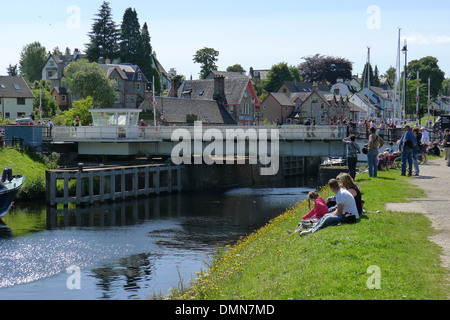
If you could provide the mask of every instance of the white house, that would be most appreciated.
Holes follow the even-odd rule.
[[[33,112],[33,103],[35,96],[27,84],[22,77],[6,76],[0,76],[0,110],[1,112],[0,117],[4,119],[10,119],[14,120],[18,118],[29,117]]]

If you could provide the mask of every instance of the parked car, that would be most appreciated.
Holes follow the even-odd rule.
[[[21,125],[32,125],[34,124],[32,119],[30,118],[20,118],[15,120],[16,124]]]

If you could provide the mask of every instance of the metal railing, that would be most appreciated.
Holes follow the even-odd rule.
[[[238,138],[245,137],[251,137],[256,133],[258,137],[262,129],[265,130],[269,139],[272,134],[272,130],[277,130],[279,139],[292,140],[340,140],[347,136],[348,131],[346,126],[313,126],[293,125],[291,126],[218,126],[214,127],[208,126],[172,126],[150,127],[118,127],[114,126],[96,127],[54,127],[52,133],[52,139],[56,141],[109,141],[115,142],[135,140],[155,140],[153,141],[172,140],[172,134],[189,133],[193,138],[195,133],[204,135],[209,130],[213,129],[217,135],[220,132],[224,138],[230,134]]]

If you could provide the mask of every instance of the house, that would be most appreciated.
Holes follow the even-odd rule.
[[[161,90],[162,92],[171,90],[171,81],[176,75],[176,69],[172,68],[167,72],[157,58],[156,52],[153,52],[152,57],[152,63],[153,67],[157,70],[160,76],[161,82]],[[150,82],[152,82],[152,79],[149,79]]]
[[[332,93],[321,91],[318,84],[314,84],[311,88],[311,93],[305,86],[305,92],[297,92],[289,94],[280,92],[274,93],[270,93],[261,104],[261,112],[265,120],[282,124],[303,123],[308,119],[314,120],[316,124],[327,124],[331,121],[343,120],[350,117],[350,113],[349,100],[347,96],[336,95]]]
[[[182,98],[188,99],[211,100],[217,100],[235,120],[238,125],[250,125],[259,122],[260,118],[260,104],[254,88],[251,79],[247,77],[237,78],[226,78],[222,76],[217,76],[213,79],[199,80],[192,80],[184,81],[180,87],[177,95]]]
[[[350,85],[350,81],[345,81],[341,78],[338,78],[336,83],[331,86],[330,91],[331,92],[337,95],[350,96],[357,92],[356,91],[354,87]]]
[[[144,101],[145,97],[146,85],[148,81],[144,74],[137,65],[125,64],[100,64],[100,66],[107,75],[109,79],[115,80],[117,84],[118,99],[114,102],[114,108],[138,108]]]
[[[201,121],[205,124],[212,125],[236,125],[236,121],[232,118],[224,108],[214,100],[190,99],[174,97],[155,97],[156,105],[156,118],[160,124],[168,126],[180,126],[193,125],[194,121]],[[147,98],[140,106],[144,113],[148,112],[152,113],[153,111],[152,99]]]
[[[14,120],[18,118],[29,117],[33,112],[33,104],[35,97],[33,93],[25,81],[22,77],[6,76],[0,76],[0,107],[1,113],[0,115],[2,119],[10,119]]]
[[[374,105],[376,106],[377,111],[369,115],[370,118],[375,117],[379,117],[386,118],[391,112],[392,106],[392,102],[394,95],[393,90],[386,90],[380,87],[371,86],[371,88],[365,87],[357,93],[365,95],[368,100]]]
[[[254,83],[260,83],[261,80],[266,80],[268,76],[270,69],[264,69],[256,70],[251,67],[250,70],[249,75],[251,79],[252,79]]]
[[[359,113],[359,119],[355,119],[353,120],[367,119],[371,119],[381,114],[381,108],[376,105],[370,101],[370,99],[364,94],[359,92],[350,97],[349,100],[352,104],[356,106],[361,110]]]
[[[66,89],[65,87],[54,87],[51,92],[51,95],[54,99],[56,103],[62,111],[68,110],[69,106],[69,94]]]
[[[285,93],[280,93],[269,93],[261,103],[261,118],[271,123],[275,123],[284,124],[287,120],[290,115],[294,112],[296,106],[293,100]]]
[[[61,87],[61,80],[63,76],[63,71],[71,62],[86,58],[86,55],[81,53],[78,49],[75,49],[73,55],[54,55],[49,52],[47,60],[44,65],[42,69],[42,80],[51,81],[51,87]]]

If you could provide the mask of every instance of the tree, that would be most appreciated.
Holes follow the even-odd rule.
[[[79,117],[82,126],[86,126],[91,125],[93,121],[92,116],[88,109],[94,109],[94,105],[92,97],[87,97],[86,99],[75,101],[72,108],[68,110],[63,112],[61,116],[63,124],[67,126],[73,126],[74,121],[77,116]]]
[[[442,84],[445,78],[445,73],[439,68],[438,63],[438,59],[432,56],[428,56],[422,58],[418,60],[414,60],[409,62],[407,68],[407,80],[413,80],[417,79],[417,71],[419,71],[419,77],[422,84],[428,85],[428,78],[430,78],[431,84],[431,88],[430,92],[433,97],[437,96],[442,87]]]
[[[27,81],[31,83],[37,80],[42,80],[42,68],[47,60],[46,49],[38,42],[34,42],[25,46],[20,54],[20,59],[19,63],[20,67],[20,71],[23,76]]]
[[[198,50],[194,56],[193,62],[201,64],[200,79],[205,79],[209,73],[213,70],[217,70],[218,68],[216,64],[214,64],[218,61],[217,57],[219,56],[219,52],[212,48],[205,47],[202,49]]]
[[[397,77],[396,68],[392,66],[391,67],[386,70],[386,71],[382,76],[387,79],[390,83],[391,87],[393,88]]]
[[[137,64],[139,61],[139,53],[142,49],[142,38],[139,21],[138,19],[136,10],[131,8],[127,8],[124,14],[122,23],[121,27],[120,40],[120,59],[122,63],[128,63]]]
[[[268,81],[266,85],[266,92],[276,92],[284,81],[301,81],[300,73],[297,68],[292,66],[289,66],[284,62],[277,64],[272,66],[268,73]]]
[[[34,113],[37,115],[41,114],[40,113],[40,105],[42,105],[42,115],[46,118],[54,116],[57,112],[58,108],[55,101],[51,95],[49,91],[44,88],[41,87],[40,89],[38,88],[32,90],[33,93],[35,97],[33,104]]]
[[[79,60],[70,63],[65,72],[63,83],[71,94],[80,99],[85,99],[88,97],[92,97],[94,106],[104,108],[111,107],[118,96],[117,91],[116,93],[117,83],[113,80],[109,79],[106,74],[96,62],[89,63],[87,60]]]
[[[94,20],[94,24],[92,26],[92,31],[88,34],[90,38],[90,43],[86,45],[87,49],[86,51],[87,57],[91,62],[97,62],[101,56],[102,58],[113,60],[118,57],[119,45],[118,46],[119,30],[112,18],[111,10],[109,2],[104,1],[100,8],[99,12]]]
[[[157,69],[153,66],[153,62],[151,40],[150,34],[148,28],[147,23],[145,22],[142,29],[141,34],[141,43],[139,47],[137,59],[137,63],[149,82],[152,82],[155,78],[155,92],[161,92],[161,81],[159,73]]]
[[[370,63],[366,63],[362,74],[363,78],[363,81],[367,82],[368,81],[366,77],[367,77],[367,69],[369,66],[369,72],[370,86],[374,86],[376,87],[380,85],[379,74],[377,65],[375,68],[375,73]],[[364,82],[363,87],[365,84]]]
[[[234,64],[234,65],[227,67],[226,71],[229,72],[239,72],[243,74],[247,73],[246,72],[246,70],[239,64]]]
[[[308,57],[304,57],[305,62],[301,63],[299,67],[302,76],[305,82],[321,82],[336,83],[338,78],[351,79],[352,75],[352,62],[344,58],[334,57],[328,56],[324,56],[318,54]]]
[[[18,66],[17,64],[13,65],[9,64],[9,66],[7,68],[7,72],[9,76],[18,76]]]

